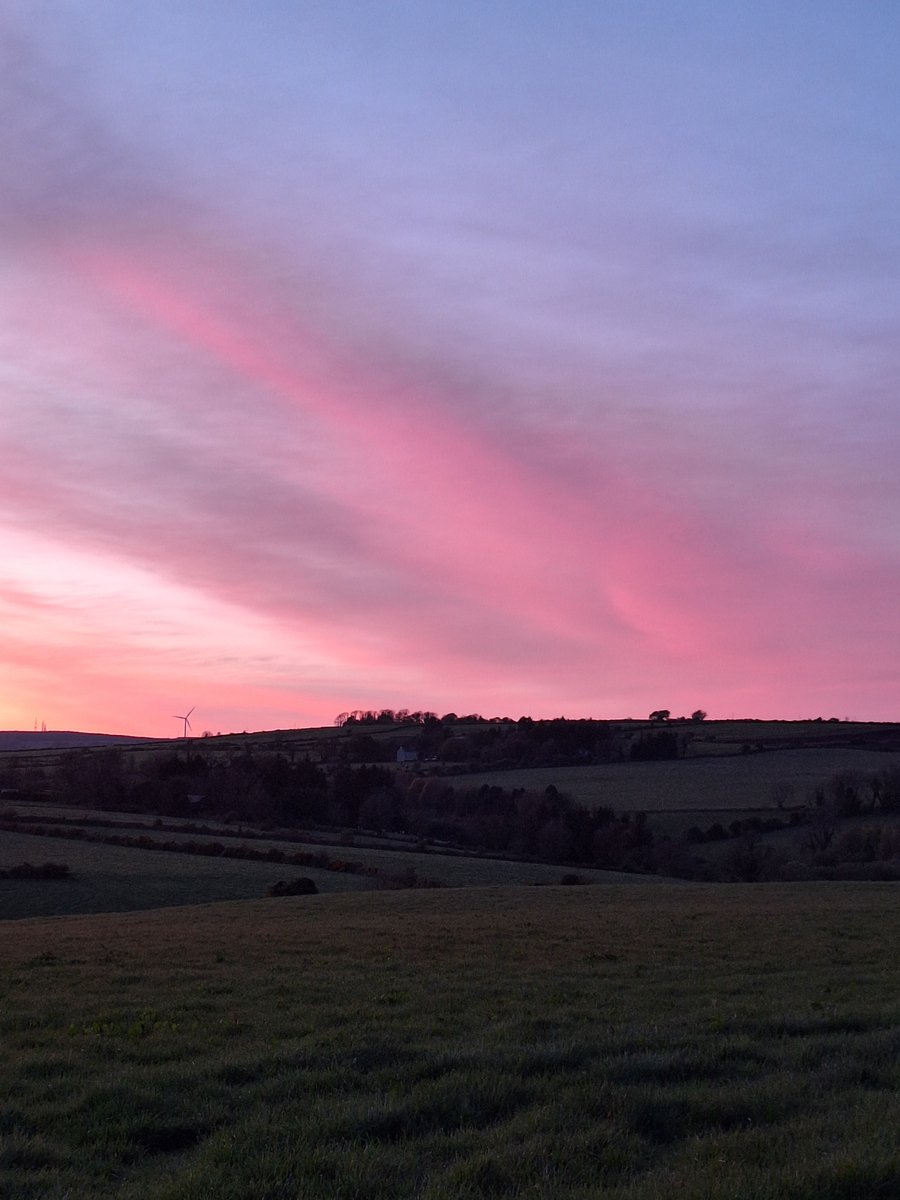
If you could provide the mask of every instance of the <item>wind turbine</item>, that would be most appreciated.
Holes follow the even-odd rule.
[[[181,715],[175,714],[173,719],[181,720],[184,724],[183,736],[186,740],[188,736],[188,731],[192,728],[189,719],[190,714],[194,711],[195,706],[193,706],[188,710],[187,714]]]

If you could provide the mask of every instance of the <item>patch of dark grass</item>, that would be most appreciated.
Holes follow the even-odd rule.
[[[13,1169],[28,1172],[57,1167],[65,1161],[65,1156],[59,1149],[48,1144],[38,1136],[24,1136],[18,1135],[5,1140],[0,1146],[0,1171]]]
[[[438,1080],[420,1084],[398,1098],[386,1098],[330,1130],[333,1137],[385,1141],[389,1142],[419,1138],[435,1132],[450,1132],[458,1130],[483,1130],[503,1121],[532,1102],[534,1092],[507,1075],[499,1077],[460,1072]]]
[[[571,1039],[567,1040],[554,1040],[523,1045],[503,1063],[504,1069],[513,1071],[524,1080],[545,1077],[556,1077],[581,1071],[599,1058],[602,1052],[600,1048],[585,1041]]]
[[[900,1195],[900,1160],[887,1162],[861,1163],[852,1162],[811,1171],[804,1181],[783,1191],[784,1200],[896,1200]]]
[[[183,1152],[194,1147],[208,1135],[210,1128],[200,1125],[181,1124],[146,1125],[133,1129],[130,1133],[130,1140],[139,1147],[141,1151],[147,1154],[163,1154]]]
[[[689,1050],[680,1049],[675,1051],[633,1055],[613,1063],[607,1068],[606,1073],[611,1080],[619,1084],[677,1084],[698,1080],[709,1081],[733,1074],[727,1064],[718,1061],[709,1051]]]
[[[27,960],[23,965],[27,968],[31,968],[47,966],[55,966],[61,963],[60,957],[54,953],[49,951],[45,951]]]
[[[819,1081],[822,1086],[831,1092],[846,1092],[858,1089],[865,1091],[886,1092],[896,1093],[900,1084],[900,1073],[897,1063],[887,1063],[850,1061],[846,1063],[839,1062],[825,1071]]]
[[[481,1155],[458,1165],[449,1175],[448,1182],[460,1198],[507,1196],[515,1195],[518,1191],[513,1173],[491,1155]]]
[[[19,1137],[36,1135],[39,1131],[37,1123],[27,1117],[22,1109],[11,1105],[7,1102],[0,1109],[0,1137],[8,1137],[14,1134]]]
[[[48,1081],[57,1081],[65,1078],[73,1072],[73,1063],[69,1060],[49,1056],[44,1058],[38,1058],[25,1062],[20,1069],[20,1077],[25,1080]],[[0,1113],[0,1121],[2,1121],[2,1113]]]
[[[783,1016],[750,1026],[756,1034],[771,1038],[801,1038],[819,1036],[829,1034],[858,1034],[867,1033],[883,1027],[883,1023],[878,1017],[867,1017],[859,1014],[843,1013],[830,1015]]]
[[[263,1066],[259,1063],[250,1064],[232,1063],[227,1063],[215,1072],[216,1079],[230,1087],[244,1087],[257,1082],[264,1077],[265,1073]]]
[[[802,1086],[782,1083],[762,1086],[690,1088],[641,1090],[629,1089],[622,1099],[622,1114],[628,1126],[643,1138],[656,1145],[666,1145],[713,1132],[723,1132],[772,1125],[786,1120],[805,1106]]]
[[[375,1042],[357,1047],[348,1065],[353,1070],[369,1073],[390,1070],[404,1069],[419,1056],[414,1049],[389,1042]]]

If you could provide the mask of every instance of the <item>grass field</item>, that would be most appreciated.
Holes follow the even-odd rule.
[[[303,875],[312,878],[321,892],[371,890],[378,882],[366,876],[308,867],[173,853],[0,831],[0,870],[22,863],[66,862],[73,877],[60,881],[0,879],[0,919],[123,911],[261,897],[275,881]],[[450,887],[537,884],[556,884],[569,868],[545,864],[351,847],[328,848],[333,857],[355,860],[376,868],[388,876],[414,869],[420,877]],[[643,884],[647,877],[578,867],[575,872],[582,882]],[[147,832],[161,840],[207,842],[220,840],[215,836],[154,832],[151,827]],[[321,848],[267,840],[253,840],[246,843],[256,851],[276,847],[289,851]],[[91,831],[100,836],[114,831],[104,825]]]
[[[896,723],[857,722],[849,721],[795,721],[727,719],[723,720],[711,720],[690,727],[694,745],[713,744],[726,744],[738,749],[743,745],[763,742],[766,746],[795,744],[798,740],[823,745],[839,741],[863,739],[893,740],[898,731]]]
[[[314,879],[320,891],[358,890],[372,887],[372,880],[360,876],[260,862],[165,853],[0,831],[0,869],[23,863],[63,862],[69,865],[73,877],[59,881],[0,879],[0,919],[141,910],[172,905],[184,905],[263,897],[268,886],[278,880],[304,875]]]
[[[522,786],[536,791],[552,784],[587,806],[604,805],[619,811],[719,811],[775,807],[774,788],[786,782],[794,788],[794,803],[803,803],[808,791],[827,782],[835,774],[849,770],[869,773],[900,765],[900,755],[865,749],[810,748],[718,757],[554,768],[550,767],[458,775],[448,780],[455,787],[477,787],[495,784],[508,789]]]
[[[677,1195],[710,1200],[835,1200],[900,1196],[900,893],[893,885],[799,884],[757,887],[511,888],[339,895],[0,925],[0,1090],[0,1194],[22,1200],[220,1200],[461,1200],[488,1197],[649,1200]]]

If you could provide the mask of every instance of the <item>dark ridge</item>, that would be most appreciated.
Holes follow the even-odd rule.
[[[162,740],[136,736],[66,731],[0,731],[0,752],[9,751],[82,748],[135,743]]]

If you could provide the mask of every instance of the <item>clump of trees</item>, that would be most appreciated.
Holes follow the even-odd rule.
[[[424,726],[440,720],[458,720],[455,714],[449,714],[443,718],[438,718],[434,712],[417,710],[384,708],[379,710],[369,709],[358,709],[338,714],[333,721],[336,726],[369,725],[415,725]],[[463,719],[474,722],[481,722],[485,719],[477,714]]]
[[[650,713],[648,718],[651,722],[664,724],[672,720],[670,709],[658,709]],[[707,711],[698,708],[691,713],[690,720],[695,723],[700,723],[707,719]],[[676,721],[683,722],[688,719],[683,716],[675,718]]]
[[[653,761],[679,758],[681,747],[678,736],[673,730],[666,729],[648,733],[641,736],[632,743],[630,750],[630,758],[634,761]]]
[[[406,721],[398,725],[395,738],[385,737],[385,727],[392,723],[381,718],[385,712],[400,718],[405,711],[382,710],[382,714],[361,712],[340,715],[337,719],[350,734],[337,743],[337,753],[344,761],[359,763],[394,762],[399,746],[417,753],[419,761],[437,761],[469,768],[483,767],[504,768],[536,766],[559,766],[612,761],[625,755],[624,741],[615,728],[605,721],[556,719],[544,720],[500,718],[487,719],[478,714],[457,715],[451,712],[439,717],[432,713],[411,713]]]

